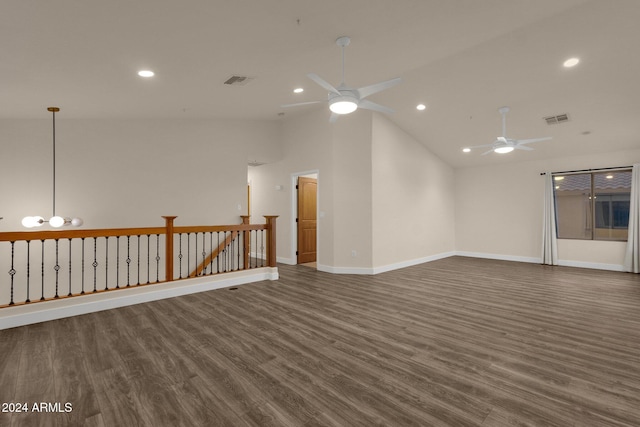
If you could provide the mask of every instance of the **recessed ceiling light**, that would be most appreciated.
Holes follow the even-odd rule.
[[[567,59],[563,64],[564,67],[568,68],[576,66],[580,61],[579,58],[573,57],[574,58]]]
[[[426,105],[424,104],[418,104],[416,107],[417,110],[422,111],[426,109]]]
[[[554,187],[556,188],[554,189],[560,189],[560,186],[558,185]]]
[[[607,175],[606,178],[608,179],[612,179],[613,177],[613,175]]]
[[[142,70],[138,72],[138,76],[148,78],[148,77],[152,77],[156,74],[152,71],[148,70]]]
[[[304,92],[304,89],[299,87],[300,88],[296,88],[292,91],[295,93],[300,93]]]
[[[469,148],[463,148],[462,152],[463,151],[465,153],[467,153],[471,151],[471,149]]]

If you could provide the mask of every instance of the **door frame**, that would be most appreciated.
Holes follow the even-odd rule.
[[[298,177],[302,176],[315,175],[315,179],[317,180],[316,199],[316,237],[316,261],[317,265],[320,265],[321,252],[320,235],[321,220],[320,211],[320,173],[318,169],[292,173],[291,176],[291,219],[290,223],[291,231],[291,258],[293,266],[297,264],[297,257],[296,253],[298,244],[297,237],[297,225],[296,220],[298,213],[298,208],[297,204],[298,202],[296,184],[297,186]]]

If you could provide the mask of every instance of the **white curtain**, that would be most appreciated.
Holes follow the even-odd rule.
[[[553,177],[551,172],[546,172],[545,177],[544,203],[543,222],[542,251],[542,263],[549,265],[558,265],[558,259],[557,240],[556,227],[555,202]]]
[[[627,246],[625,256],[624,267],[626,272],[640,273],[640,164],[633,164],[632,176],[629,217]]]

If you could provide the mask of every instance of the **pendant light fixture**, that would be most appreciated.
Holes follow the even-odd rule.
[[[55,113],[60,111],[60,108],[56,107],[48,107],[47,110],[52,113],[53,119],[53,166],[52,171],[53,201],[52,216],[49,220],[45,220],[42,216],[27,216],[22,219],[22,225],[27,228],[30,228],[42,226],[47,221],[51,227],[57,228],[68,225],[80,227],[84,221],[80,218],[73,218],[73,219],[56,215],[56,148]]]

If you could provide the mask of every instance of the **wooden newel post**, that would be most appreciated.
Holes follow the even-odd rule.
[[[276,267],[276,218],[279,216],[263,216],[266,218],[267,232],[267,263],[269,267]]]
[[[174,250],[173,247],[174,221],[177,216],[162,216],[165,220],[166,235],[165,254],[165,281],[174,281],[173,272],[173,254]]]
[[[243,231],[243,265],[246,270],[250,267],[249,261],[250,259],[250,231]],[[242,220],[242,224],[250,224],[250,215],[241,215]]]

